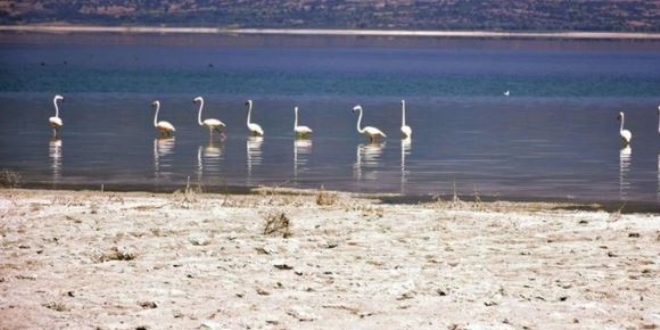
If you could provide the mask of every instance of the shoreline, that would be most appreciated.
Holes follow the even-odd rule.
[[[221,195],[230,196],[259,194],[265,191],[274,194],[301,195],[314,195],[321,191],[336,194],[345,194],[361,198],[379,200],[384,204],[395,205],[411,205],[456,200],[461,203],[470,204],[484,203],[485,204],[502,202],[523,205],[532,204],[567,205],[576,210],[615,212],[626,214],[634,213],[653,214],[660,214],[660,204],[650,201],[593,200],[575,198],[518,196],[508,196],[481,194],[477,196],[469,194],[461,194],[453,195],[449,193],[406,194],[383,192],[356,192],[336,190],[324,190],[320,188],[293,188],[258,185],[260,186],[200,186],[196,184],[190,184],[189,188],[202,195]],[[16,189],[23,189],[31,191],[49,191],[103,193],[175,194],[185,190],[185,185],[173,183],[156,187],[141,184],[131,185],[122,184],[118,185],[110,184],[59,184],[55,186],[50,183],[27,183]]]
[[[588,40],[660,40],[660,33],[616,32],[588,32],[582,31],[560,32],[508,32],[486,31],[453,31],[431,30],[384,30],[368,29],[362,30],[340,29],[284,29],[262,28],[225,28],[203,27],[166,27],[144,26],[103,26],[81,25],[38,25],[0,25],[0,32],[33,33],[113,33],[136,34],[207,34],[230,35],[274,35],[297,36],[345,36],[368,37],[406,37],[439,38],[492,39],[565,39]]]

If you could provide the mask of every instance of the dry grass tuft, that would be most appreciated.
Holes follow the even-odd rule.
[[[45,307],[58,312],[64,312],[69,310],[69,309],[64,303],[60,302],[50,302],[43,305]]]
[[[474,191],[474,195],[475,201],[474,199],[475,208],[478,210],[482,210],[483,208],[482,200],[481,200],[478,189],[477,188],[475,184]]]
[[[158,307],[158,305],[153,301],[138,301],[138,305],[144,309],[154,309]]]
[[[110,251],[94,257],[94,262],[101,263],[111,261],[130,261],[136,258],[136,254],[126,251],[120,251],[117,247],[113,247]]]
[[[337,201],[338,197],[337,194],[329,193],[325,191],[323,186],[321,186],[316,196],[316,204],[320,206],[330,206],[334,205]]]
[[[186,209],[191,208],[191,206],[199,201],[199,195],[203,193],[203,189],[201,183],[197,182],[196,186],[191,186],[190,181],[190,177],[188,177],[185,188],[183,190],[179,190],[175,191],[173,195],[175,200],[179,207],[186,208]]]
[[[283,238],[288,238],[292,236],[291,229],[291,224],[290,220],[285,213],[274,213],[276,214],[271,214],[266,217],[266,224],[264,230],[264,235],[279,235],[281,234]]]
[[[616,211],[611,213],[609,218],[608,222],[615,222],[621,219],[623,209],[624,209],[626,205],[625,201],[620,208]]]
[[[124,204],[124,200],[122,196],[116,193],[113,193],[108,196],[108,202],[120,202],[123,206]]]
[[[1,170],[0,171],[0,188],[19,188],[22,182],[22,178],[20,174],[16,172],[7,169],[3,169]]]

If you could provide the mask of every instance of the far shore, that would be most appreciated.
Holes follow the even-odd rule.
[[[494,31],[453,31],[431,30],[386,30],[366,29],[362,30],[344,29],[286,29],[264,28],[231,28],[209,27],[175,27],[153,26],[101,26],[79,25],[38,25],[0,25],[0,32],[43,33],[123,33],[146,34],[151,33],[174,34],[208,34],[239,35],[281,35],[304,36],[361,36],[384,37],[421,37],[444,38],[496,38],[519,39],[573,39],[596,40],[660,40],[660,33],[598,32],[572,31],[560,32],[516,32]]]

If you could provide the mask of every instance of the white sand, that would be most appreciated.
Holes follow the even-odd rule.
[[[660,327],[660,216],[649,214],[626,215],[571,210],[550,204],[498,203],[472,204],[381,205],[378,201],[339,193],[333,205],[318,206],[315,194],[214,195],[0,190],[0,329],[365,329],[655,329]],[[265,235],[266,220],[283,214],[290,220],[290,237],[284,239],[282,232]]]

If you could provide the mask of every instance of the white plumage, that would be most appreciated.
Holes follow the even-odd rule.
[[[200,95],[194,99],[194,103],[199,103],[198,120],[198,125],[208,127],[211,138],[214,130],[220,133],[222,129],[227,126],[224,123],[217,119],[213,118],[208,118],[202,121],[202,113],[204,105],[204,100]]]
[[[357,123],[357,131],[362,134],[367,135],[365,136],[369,137],[370,142],[374,142],[377,138],[386,138],[386,135],[382,131],[375,127],[369,126],[363,127],[365,128],[360,128],[361,121],[363,113],[363,109],[360,105],[356,105],[353,109],[353,112],[359,111],[359,115]]]
[[[410,126],[406,125],[406,117],[405,100],[401,100],[402,106],[402,123],[401,130],[403,139],[407,139],[411,138],[412,132],[412,130]]]
[[[59,94],[54,96],[53,102],[55,109],[56,113],[55,116],[49,118],[49,125],[52,127],[53,131],[53,139],[57,136],[59,128],[63,126],[63,122],[61,118],[59,116],[59,110],[57,102],[64,99],[63,96],[59,95]]]
[[[157,100],[152,103],[152,104],[156,109],[154,119],[154,126],[156,129],[160,134],[169,136],[173,134],[172,133],[176,131],[175,127],[170,123],[166,121],[158,121],[158,115],[160,106],[160,102]]]
[[[298,107],[294,107],[295,118],[294,121],[294,131],[297,137],[306,137],[313,132],[312,129],[307,126],[299,126],[298,123]]]
[[[260,125],[259,125],[255,123],[251,123],[250,120],[253,103],[253,100],[249,100],[245,103],[248,107],[247,125],[248,129],[249,130],[251,135],[258,136],[263,136],[264,132]]]
[[[622,143],[626,144],[626,145],[630,144],[632,138],[632,134],[629,130],[625,129],[624,130],[624,125],[625,117],[623,112],[619,112],[619,114],[617,118],[620,122],[621,123],[620,128],[620,136]]]

